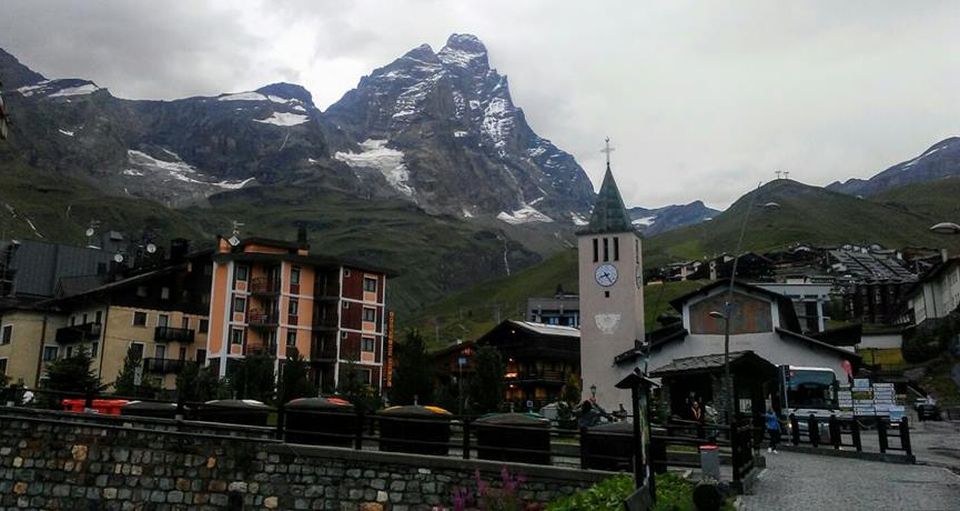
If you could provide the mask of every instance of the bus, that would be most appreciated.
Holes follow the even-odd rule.
[[[806,433],[808,423],[805,419],[812,415],[819,419],[827,419],[838,411],[837,389],[838,385],[836,374],[832,369],[823,367],[809,367],[785,365],[779,367],[779,383],[780,413],[786,417],[792,414],[797,416],[801,433]],[[820,421],[821,438],[825,440],[829,437],[827,421]]]

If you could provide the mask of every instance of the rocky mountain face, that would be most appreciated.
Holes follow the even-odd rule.
[[[489,217],[511,224],[544,223],[572,224],[588,215],[594,194],[590,181],[572,156],[534,133],[512,101],[506,78],[490,68],[485,47],[475,36],[453,35],[438,53],[425,44],[361,80],[359,85],[324,113],[316,108],[308,91],[298,85],[278,83],[253,91],[167,101],[120,100],[90,81],[75,79],[49,80],[18,62],[13,56],[0,50],[0,76],[6,81],[4,96],[15,119],[10,145],[0,148],[0,159],[19,158],[34,167],[79,176],[117,194],[152,198],[174,207],[202,202],[210,195],[262,184],[316,186],[366,197],[387,196],[410,200],[428,212],[453,214],[462,218]]]
[[[536,134],[527,123],[522,110],[511,100],[507,78],[490,68],[486,48],[475,36],[454,34],[439,52],[424,44],[360,80],[360,84],[327,110],[324,117],[340,134],[334,157],[360,172],[369,171],[382,174],[386,182],[396,191],[428,209],[436,209],[468,218],[479,215],[492,215],[507,223],[552,222],[570,223],[587,215],[595,194],[589,179],[572,156]]]
[[[671,205],[660,208],[650,209],[639,207],[630,208],[628,212],[634,226],[648,237],[661,233],[710,220],[721,212],[708,207],[699,200],[683,205]]]
[[[826,187],[831,190],[854,195],[869,196],[904,185],[936,180],[947,177],[960,176],[960,137],[951,137],[935,144],[918,156],[912,159],[893,166],[867,180],[857,179],[851,179],[844,182],[834,182]]]

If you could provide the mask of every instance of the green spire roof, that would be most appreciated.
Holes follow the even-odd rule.
[[[620,193],[608,163],[605,175],[593,209],[589,223],[579,234],[586,234],[633,232],[634,228],[631,222]]]

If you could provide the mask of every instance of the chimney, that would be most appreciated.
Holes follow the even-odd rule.
[[[170,249],[170,256],[169,258],[171,263],[179,263],[185,260],[186,255],[189,250],[189,240],[182,238],[176,238],[171,240]]]
[[[297,231],[297,243],[302,246],[307,245],[308,241],[307,232],[305,225],[299,225]]]

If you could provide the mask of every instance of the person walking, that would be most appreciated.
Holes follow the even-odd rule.
[[[781,435],[779,419],[772,407],[768,407],[765,417],[766,429],[769,436],[769,440],[768,453],[778,454],[777,447],[780,442]]]

